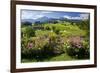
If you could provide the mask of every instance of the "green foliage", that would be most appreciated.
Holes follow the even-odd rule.
[[[76,45],[78,45],[78,44],[74,45],[73,44],[68,44],[67,46],[69,46],[69,47],[66,47],[66,51],[68,55],[72,56],[71,56],[79,59],[86,59],[89,58],[90,55],[90,52],[89,52],[89,42],[86,41],[82,41],[82,43],[81,43],[81,47],[78,47]],[[80,44],[79,44],[80,45]]]
[[[29,26],[21,28],[21,33],[22,37],[31,37],[35,35],[35,32],[31,26]]]
[[[21,27],[25,27],[30,26],[33,24],[30,22],[25,22],[23,23],[22,23]]]
[[[89,20],[84,20],[79,23],[78,24],[80,28],[84,30],[88,30],[90,28],[89,24],[90,24]]]
[[[36,32],[35,30],[35,34],[38,38],[38,36],[49,36],[47,37],[52,36],[56,36],[56,34],[51,30],[52,31],[44,30],[46,31],[42,30],[37,30]]]
[[[83,42],[82,40],[82,43],[84,47],[85,48],[89,49],[89,41],[88,40],[84,40]]]
[[[47,59],[56,60],[54,61],[59,60],[64,60],[61,58],[66,57],[65,59],[65,60],[80,59],[89,59],[90,52],[89,47],[89,22],[87,21],[83,21],[78,23],[74,23],[63,21],[58,21],[56,22],[40,24],[39,22],[36,24],[32,24],[32,26],[27,26],[21,27],[21,49],[22,59],[29,59],[27,60],[31,59],[37,62],[40,61],[49,60]],[[79,40],[80,43],[74,42],[72,41],[71,43],[70,37],[76,38],[75,37],[75,36],[82,37],[82,40],[81,41]],[[37,27],[42,28],[44,29],[33,29],[33,27]],[[80,46],[78,47],[77,45],[81,45],[81,48]],[[60,56],[63,55],[65,56]],[[66,56],[65,55],[66,53]]]
[[[45,28],[46,30],[50,30],[52,29],[48,26],[46,26]]]

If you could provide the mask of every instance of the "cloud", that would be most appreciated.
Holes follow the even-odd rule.
[[[32,11],[22,11],[22,12],[21,18],[24,19],[29,19],[33,17],[34,17],[35,13],[34,12],[34,15]]]
[[[62,17],[69,19],[80,20],[84,20],[89,19],[89,14],[88,13],[84,13],[72,14],[71,15],[69,14],[63,15],[63,12],[60,16],[59,13],[57,15],[55,12],[51,11],[41,11],[35,10],[37,11],[32,10],[34,11],[30,10],[29,11],[27,10],[22,10],[21,15],[22,13],[21,18],[22,19],[34,19],[34,20],[42,17],[47,16],[55,18],[56,16],[56,18],[59,17],[57,18]]]
[[[40,13],[45,14],[53,13],[54,12],[48,11],[43,11]]]
[[[80,20],[84,20],[89,19],[89,14],[79,14],[81,15],[74,17],[76,16],[69,16],[67,15],[63,16],[64,18],[71,19]]]
[[[75,16],[77,17],[73,17],[71,16],[65,15],[64,18],[71,19],[72,19],[76,20],[74,19],[79,20],[82,18]]]
[[[33,17],[33,19],[37,19],[45,16],[41,14],[39,15],[35,15],[37,16]]]
[[[71,17],[71,19],[79,20],[83,19],[80,17]]]
[[[80,18],[82,18],[84,20],[89,19],[89,14],[80,14]]]
[[[65,15],[64,18],[71,19],[71,16]]]
[[[21,15],[22,13],[21,18],[22,19],[37,19],[43,17],[47,14],[54,13],[51,11],[34,11],[28,10],[30,11],[26,10],[22,10]]]
[[[45,16],[45,14],[49,14],[54,12],[48,11],[40,11],[38,14],[34,15],[35,16],[31,19],[37,19]]]

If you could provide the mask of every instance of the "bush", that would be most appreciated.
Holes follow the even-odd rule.
[[[59,34],[60,30],[58,29],[57,28],[54,32],[57,34]]]
[[[21,55],[22,58],[25,59],[23,58],[28,59],[37,59],[42,56],[41,50],[33,48],[31,49],[26,48],[28,49],[26,49],[22,50]]]
[[[89,51],[85,50],[85,48],[67,48],[67,50],[66,50],[68,55],[79,59],[88,59],[89,57]]]
[[[22,22],[22,27],[27,26],[31,26],[33,24],[30,22]]]
[[[81,43],[80,41],[72,41],[69,43],[69,45],[66,45],[71,47],[66,47],[66,51],[68,55],[79,59],[89,59],[90,52],[89,52],[89,42],[84,40]],[[84,42],[83,42],[84,41]]]
[[[35,30],[32,30],[34,29],[30,26],[25,27],[21,28],[21,36],[24,37],[29,37],[27,38],[35,36]]]

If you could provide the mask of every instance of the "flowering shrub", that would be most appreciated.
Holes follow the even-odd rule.
[[[90,54],[89,49],[89,45],[88,41],[84,41],[83,43],[83,40],[79,40],[81,39],[77,37],[73,37],[70,41],[68,45],[66,45],[70,47],[66,47],[66,51],[68,54],[69,55],[76,58],[80,59],[89,58],[89,52]],[[77,38],[78,38],[78,39],[77,40]],[[76,40],[76,41],[75,42],[75,40]]]

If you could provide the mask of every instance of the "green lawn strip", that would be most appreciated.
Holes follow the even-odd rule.
[[[75,60],[75,59],[71,57],[64,53],[64,54],[59,55],[51,58],[49,59],[44,60],[46,61],[64,61]]]
[[[43,61],[39,61],[39,62],[43,62],[56,61],[64,61],[75,60],[75,58],[73,58],[64,53],[65,54],[63,54],[49,58],[44,59]],[[35,59],[22,59],[22,63],[33,62],[37,62],[37,60]]]

